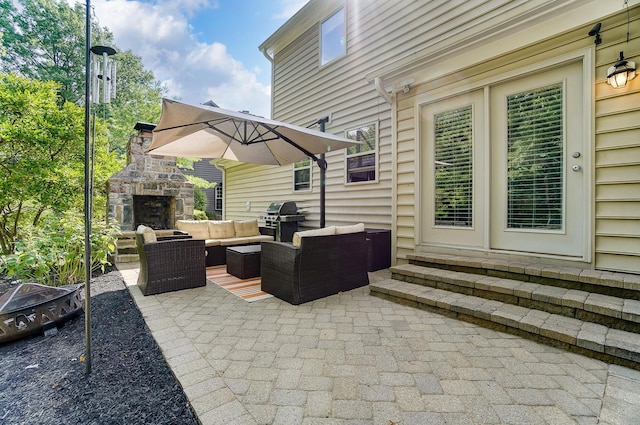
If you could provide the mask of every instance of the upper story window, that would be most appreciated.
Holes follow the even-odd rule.
[[[294,191],[311,190],[311,166],[312,162],[310,158],[307,158],[294,164],[293,170],[294,172]]]
[[[350,139],[359,141],[361,144],[347,148],[346,161],[346,183],[373,181],[377,180],[377,152],[378,138],[377,125],[373,123],[371,124],[362,126],[358,128],[346,131],[346,137]]]
[[[344,7],[335,13],[321,24],[321,66],[341,56],[345,55],[346,51],[346,41],[345,18]]]

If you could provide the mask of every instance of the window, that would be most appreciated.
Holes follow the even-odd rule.
[[[310,158],[307,158],[294,164],[294,191],[311,190],[311,166],[312,162]]]
[[[361,144],[347,148],[346,165],[346,183],[373,181],[377,179],[376,171],[377,155],[377,124],[370,124],[355,129],[349,130],[345,133],[347,138],[361,142]]]
[[[472,160],[473,136],[472,107],[470,105],[459,109],[439,113],[434,116],[435,164],[434,170],[435,196],[435,204],[434,225],[447,226],[472,227],[473,223],[472,211],[473,203],[473,168]]]
[[[507,174],[508,194],[508,228],[527,229],[552,229],[557,230],[563,228],[563,189],[564,181],[563,170],[564,164],[563,151],[564,147],[563,88],[561,83],[508,96],[507,100],[508,138],[508,170]]]
[[[214,197],[215,203],[215,210],[222,210],[223,204],[223,192],[222,183],[218,182],[215,187]]]
[[[321,66],[345,54],[346,52],[346,41],[345,28],[344,9],[341,9],[324,21],[321,25]]]

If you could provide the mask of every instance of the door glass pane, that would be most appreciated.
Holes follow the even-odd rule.
[[[564,138],[563,121],[563,88],[562,83],[512,95],[507,97],[508,131],[508,186],[507,227],[514,229],[563,229],[563,188],[564,184],[563,149]]]
[[[472,179],[473,175],[472,150],[473,139],[472,118],[472,108],[470,105],[459,109],[439,113],[434,115],[435,145],[435,165],[434,169],[435,195],[435,205],[434,224],[441,226],[471,227],[473,222],[472,200],[473,188]]]

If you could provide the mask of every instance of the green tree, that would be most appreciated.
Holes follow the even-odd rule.
[[[59,86],[51,82],[40,82],[10,74],[0,74],[0,250],[4,253],[12,252],[21,224],[26,223],[37,225],[42,213],[48,210],[61,212],[81,205],[83,181],[79,170],[83,169],[84,114],[82,109],[70,102],[59,102]]]
[[[2,35],[0,49],[0,69],[38,80],[52,80],[59,84],[60,102],[70,101],[80,105],[84,104],[85,46],[85,4],[77,3],[73,8],[63,1],[55,0],[0,0],[0,31]],[[161,108],[161,97],[167,91],[142,64],[141,59],[127,50],[110,57],[117,64],[117,95],[110,105],[92,105],[97,116],[107,121],[108,127],[103,127],[111,149],[123,154],[133,126],[138,121],[155,122],[159,119]],[[107,28],[102,28],[94,21],[92,25],[92,45],[105,44],[119,50],[113,41],[113,36]]]

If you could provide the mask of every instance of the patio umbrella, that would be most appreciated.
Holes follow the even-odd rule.
[[[326,169],[326,163],[323,153],[359,144],[360,142],[295,125],[272,120],[244,113],[225,110],[214,106],[202,105],[196,106],[163,98],[162,113],[159,123],[153,131],[152,141],[147,153],[169,156],[201,158],[220,158],[255,164],[280,165],[294,163],[309,157],[318,164],[322,175]],[[321,226],[324,227],[324,192],[325,178],[321,175]]]

